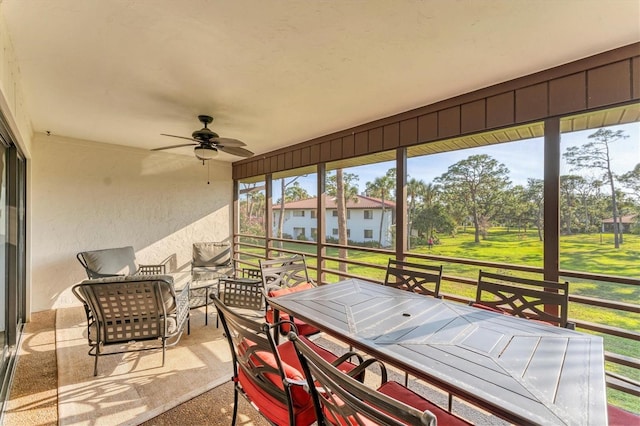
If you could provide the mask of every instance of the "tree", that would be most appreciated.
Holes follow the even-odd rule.
[[[622,184],[628,188],[631,192],[630,196],[637,201],[640,202],[640,163],[637,163],[634,169],[620,176],[619,180]]]
[[[429,237],[433,236],[436,231],[447,234],[453,233],[455,229],[455,221],[447,213],[441,204],[433,204],[429,205],[423,204],[418,210],[416,214],[414,226],[420,233]]]
[[[471,216],[475,231],[475,242],[480,244],[480,233],[486,231],[484,228],[490,221],[501,206],[500,202],[504,191],[510,184],[508,177],[509,171],[507,167],[486,154],[473,155],[450,166],[446,172],[434,180],[442,185],[445,193],[455,201],[464,206]]]
[[[527,199],[525,195],[525,188],[521,185],[516,185],[505,194],[504,202],[498,219],[507,227],[507,231],[511,233],[511,229],[515,224],[517,227],[517,231],[526,233],[528,224],[527,217],[528,210]]]
[[[336,169],[336,175],[327,175],[327,193],[335,198],[338,215],[338,222],[339,244],[345,247],[348,243],[347,226],[347,202],[351,200],[357,201],[357,196],[358,188],[355,184],[358,180],[358,176],[350,173],[343,173],[343,169]],[[347,249],[339,248],[339,256],[342,260],[348,258],[348,253]],[[344,262],[339,262],[339,270],[342,272],[348,272],[348,265]]]
[[[578,175],[564,175],[560,177],[560,187],[561,209],[560,214],[561,230],[564,223],[564,230],[565,234],[569,235],[573,233],[574,223],[574,218],[579,206],[577,204],[577,190],[584,180],[584,178]]]
[[[385,215],[386,206],[385,201],[391,198],[391,194],[395,186],[395,169],[390,169],[384,176],[376,177],[373,182],[367,182],[366,185],[365,192],[367,196],[372,197],[380,198],[381,202],[381,215],[379,227],[379,237],[378,246],[382,247],[383,224]]]
[[[423,199],[427,192],[427,184],[422,180],[418,180],[412,177],[407,183],[407,216],[408,220],[407,229],[407,239],[408,245],[407,249],[411,250],[411,236],[417,211],[416,209],[419,199]],[[429,186],[433,186],[430,183]]]
[[[574,171],[586,168],[591,169],[601,170],[603,175],[603,182],[610,185],[614,238],[614,244],[616,249],[620,247],[621,240],[620,229],[620,225],[618,219],[618,208],[616,199],[615,176],[611,167],[610,144],[629,137],[622,130],[614,131],[607,129],[600,129],[587,137],[591,141],[579,146],[574,146],[568,147],[563,155],[569,165],[573,166]]]
[[[286,183],[284,178],[280,179],[281,185],[281,193],[282,195],[278,201],[280,205],[279,221],[278,226],[278,233],[277,231],[278,238],[282,239],[283,235],[284,217],[285,203],[298,200],[309,198],[309,195],[305,189],[301,187],[298,181],[296,180],[303,176],[297,176]]]
[[[301,186],[299,182],[293,181],[291,186],[287,187],[285,191],[285,198],[287,202],[303,200],[310,198],[310,196],[306,189]]]
[[[544,181],[540,179],[529,178],[527,181],[527,186],[525,194],[529,206],[528,211],[531,218],[538,231],[538,236],[540,241],[544,241]]]
[[[241,232],[259,235],[264,235],[264,216],[259,214],[260,212],[264,212],[265,206],[264,184],[259,185],[255,183],[242,183],[243,187],[239,191],[240,196],[245,195],[246,199],[244,202],[245,209],[240,211],[241,216],[240,227]]]

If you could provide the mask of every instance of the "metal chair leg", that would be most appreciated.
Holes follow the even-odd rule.
[[[234,404],[232,420],[232,426],[235,426],[237,417],[238,399],[238,391],[237,386],[238,385],[234,384]]]

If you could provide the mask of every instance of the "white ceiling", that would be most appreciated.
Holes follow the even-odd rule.
[[[297,0],[0,0],[0,8],[10,33],[20,69],[25,100],[34,131],[148,149],[181,143],[160,133],[188,136],[201,126],[196,116],[204,113],[216,117],[211,128],[222,136],[243,140],[257,154],[286,146],[632,43],[640,41],[640,0],[340,0],[328,1]],[[240,158],[222,154],[221,160],[234,161]],[[192,155],[189,147],[171,151]]]

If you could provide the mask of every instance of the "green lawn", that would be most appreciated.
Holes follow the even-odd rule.
[[[479,245],[474,242],[472,229],[460,232],[454,237],[442,236],[439,243],[430,250],[425,246],[417,246],[411,252],[449,257],[471,259],[510,264],[543,267],[543,243],[539,239],[535,230],[524,233],[494,227]],[[612,234],[581,234],[561,237],[560,264],[561,269],[636,278],[640,277],[640,235],[625,235],[621,249],[614,249]],[[570,294],[637,304],[640,300],[640,286],[570,279]],[[632,313],[574,303],[569,305],[569,318],[603,324],[635,331],[640,330],[640,315]],[[640,342],[613,336],[605,335],[605,350],[627,356],[638,357],[640,353]],[[609,402],[635,412],[640,412],[640,398],[608,389]],[[477,279],[478,267],[444,262],[444,275]],[[349,260],[386,266],[388,255],[367,253],[354,249],[349,251]],[[475,287],[444,280],[441,292],[460,295],[470,298],[475,297]],[[382,281],[385,271],[363,266],[350,265],[348,272]],[[607,363],[607,369],[640,381],[640,370]],[[315,255],[315,247],[290,243],[285,248]],[[517,272],[507,272],[534,278],[542,278],[537,274],[528,274]],[[337,249],[327,249],[327,256],[338,257]],[[326,267],[337,270],[337,262],[328,261]],[[337,276],[330,275],[327,281],[334,282],[338,280]],[[308,264],[315,267],[315,258],[309,257]],[[263,254],[253,250],[245,250]]]

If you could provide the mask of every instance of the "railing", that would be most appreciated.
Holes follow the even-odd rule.
[[[235,255],[237,264],[255,268],[259,267],[257,259],[297,254],[305,255],[310,270],[315,271],[321,285],[329,282],[321,278],[330,275],[347,278],[354,278],[383,283],[371,275],[361,275],[329,268],[325,264],[330,261],[366,268],[383,274],[386,269],[386,265],[372,263],[326,255],[319,259],[317,253],[322,251],[317,250],[317,243],[287,239],[270,238],[238,234],[235,238]],[[543,274],[542,268],[476,260],[427,255],[410,252],[403,254],[408,258],[484,268],[494,268],[498,270],[525,273]],[[574,318],[568,318],[581,330],[629,340],[635,345],[640,341],[640,332]],[[640,305],[570,294],[569,299],[571,304],[589,306],[638,314],[640,310]],[[640,381],[614,371],[607,366],[607,386],[630,395],[640,397]],[[640,279],[636,279],[598,274],[560,270],[560,277],[636,286],[640,286]],[[605,351],[605,360],[612,365],[631,369],[629,374],[640,378],[640,359],[612,352]],[[327,243],[321,247],[383,255],[387,257],[396,257],[396,251],[373,248],[349,246]],[[447,274],[444,267],[443,282],[466,285],[474,295],[478,279],[456,276]],[[445,299],[468,304],[473,298],[453,293],[441,293]],[[284,244],[314,247],[309,252],[284,247]],[[251,239],[262,242],[262,244],[248,243],[242,239]],[[262,255],[250,250],[262,250]]]

